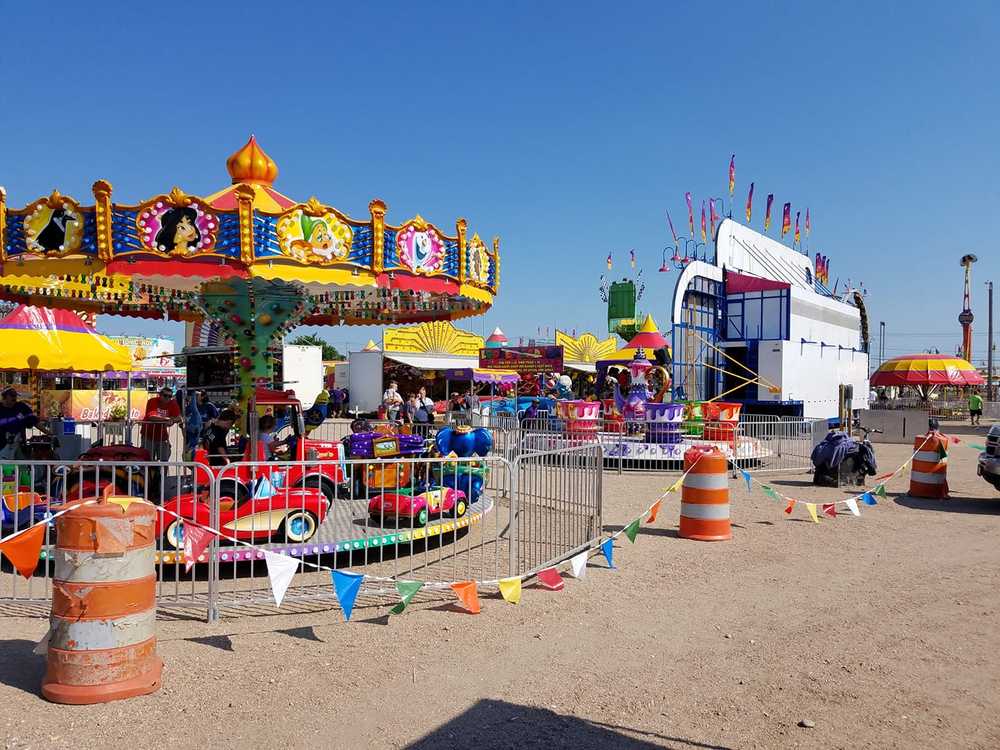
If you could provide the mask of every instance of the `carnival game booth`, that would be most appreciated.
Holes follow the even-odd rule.
[[[132,352],[99,334],[76,313],[65,310],[18,305],[0,321],[0,369],[5,373],[7,382],[14,377],[27,378],[25,393],[36,415],[54,440],[47,441],[60,458],[76,458],[101,436],[101,422],[109,418],[126,419],[132,404],[132,390],[105,389],[105,378],[119,376],[130,377],[133,370]],[[72,384],[74,378],[88,375],[96,379],[97,388],[93,392],[54,387],[60,384]],[[145,406],[144,392],[136,401],[136,410]],[[39,444],[44,439],[40,437],[34,441]],[[135,410],[133,418],[140,416]]]
[[[299,557],[339,550],[325,530],[326,517],[313,513],[315,525],[302,520],[316,502],[329,503],[322,487],[271,481],[266,474],[281,466],[315,469],[327,464],[342,465],[348,473],[397,457],[387,453],[351,461],[342,442],[300,451],[259,460],[258,447],[275,448],[255,402],[258,383],[271,378],[273,347],[297,325],[375,325],[443,322],[480,314],[488,310],[499,287],[499,238],[489,246],[459,218],[451,235],[417,215],[398,224],[389,224],[385,202],[370,201],[368,218],[355,219],[313,197],[295,201],[274,189],[278,168],[253,137],[226,162],[232,184],[212,194],[190,194],[177,186],[135,203],[114,202],[109,181],[94,182],[92,203],[53,192],[17,209],[8,208],[5,192],[0,191],[0,300],[90,313],[202,322],[217,326],[220,337],[230,341],[237,379],[234,429],[247,437],[242,455],[225,454],[226,445],[213,446],[220,464],[204,467],[172,456],[170,476],[197,480],[179,514],[195,525],[200,517],[192,508],[214,503],[213,519],[228,500],[239,510],[244,498],[227,495],[219,478],[221,464],[246,473],[248,491],[281,508],[277,516],[232,517],[230,527],[215,530],[209,555],[236,532],[251,532],[261,543],[296,542]],[[383,544],[382,528],[366,522],[362,528],[352,522],[351,550],[362,536],[361,548]],[[183,481],[174,492],[145,485],[141,495],[162,507],[185,492]],[[314,531],[328,546],[302,547]],[[132,460],[124,465],[144,471],[151,462]],[[429,455],[405,460],[430,461]]]

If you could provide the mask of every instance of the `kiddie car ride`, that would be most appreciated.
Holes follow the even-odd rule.
[[[412,519],[413,526],[425,527],[431,515],[460,518],[465,515],[467,508],[466,496],[464,492],[452,488],[445,487],[437,489],[431,489],[420,492],[411,492],[406,490],[378,495],[369,502],[368,511],[373,520],[381,526],[384,518],[394,518],[398,525],[400,517]]]

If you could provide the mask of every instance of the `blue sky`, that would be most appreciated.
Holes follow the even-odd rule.
[[[95,178],[110,179],[116,200],[133,202],[177,185],[203,195],[228,183],[223,160],[253,133],[282,169],[275,187],[300,200],[312,195],[360,218],[373,196],[387,201],[391,222],[419,213],[445,228],[464,215],[474,231],[502,237],[502,290],[489,316],[464,324],[480,331],[501,324],[510,336],[535,334],[538,326],[603,332],[607,318],[597,290],[609,250],[622,270],[633,247],[648,280],[644,307],[664,321],[676,274],[655,272],[668,235],[662,216],[668,207],[679,230],[685,222],[684,191],[700,199],[725,194],[729,154],[736,153],[738,206],[753,179],[758,223],[766,194],[812,212],[812,247],[832,258],[832,276],[864,281],[873,325],[886,320],[890,355],[934,345],[951,352],[959,341],[962,253],[978,253],[973,292],[978,357],[985,351],[985,279],[1000,279],[995,241],[1000,229],[997,132],[1000,110],[995,52],[1000,16],[996,3],[906,4],[753,3],[735,4],[513,2],[486,4],[414,3],[175,3],[164,13],[147,4],[103,3],[90,7],[0,1],[0,180],[15,208],[55,188],[85,199]],[[177,325],[103,317],[104,331],[181,334]],[[364,344],[368,330],[340,328],[319,331],[339,346]]]

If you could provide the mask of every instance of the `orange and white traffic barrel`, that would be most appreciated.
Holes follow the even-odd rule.
[[[939,499],[948,498],[947,469],[947,452],[948,438],[933,430],[923,436],[916,437],[914,441],[915,453],[912,462],[909,495],[913,497]]]
[[[728,460],[725,454],[714,446],[693,446],[684,453],[685,476],[682,485],[682,498],[680,516],[679,537],[703,541],[719,541],[731,539],[730,506],[728,476]]]
[[[94,704],[152,693],[160,688],[162,662],[156,652],[155,622],[156,612],[156,582],[154,565],[156,508],[142,501],[118,504],[103,499],[96,504],[81,504],[56,519],[55,568],[47,656],[47,671],[42,686],[43,695],[53,702],[69,704]]]

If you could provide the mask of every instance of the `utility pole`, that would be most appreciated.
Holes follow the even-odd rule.
[[[993,331],[993,282],[987,282],[988,294],[988,316],[987,367],[987,401],[993,401]]]
[[[884,361],[885,347],[885,322],[881,320],[880,325],[880,334],[878,358],[880,367]]]

